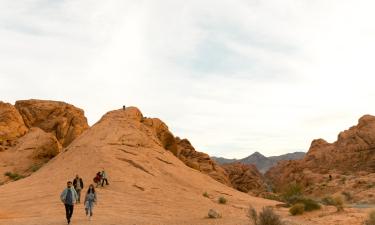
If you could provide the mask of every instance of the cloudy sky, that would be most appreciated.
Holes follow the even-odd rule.
[[[240,158],[257,151],[269,156],[295,151],[307,151],[312,140],[319,137],[334,142],[338,133],[356,124],[359,117],[365,114],[375,114],[375,2],[370,0],[350,0],[195,0],[135,1],[115,0],[30,0],[24,1],[0,0],[0,100],[12,103],[16,100],[33,98],[65,101],[84,109],[90,124],[94,124],[107,111],[119,108],[124,104],[138,106],[147,117],[158,117],[165,121],[175,135],[188,138],[198,150],[206,152],[211,155]]]

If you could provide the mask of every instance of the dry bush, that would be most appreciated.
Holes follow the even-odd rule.
[[[255,225],[283,225],[283,223],[278,215],[274,213],[272,208],[270,207],[263,207],[263,209],[258,215],[255,209],[254,209],[251,205],[248,211],[248,215],[247,215],[253,223]]]
[[[374,210],[370,212],[369,215],[368,219],[366,220],[364,224],[367,225],[375,225],[375,210]]]
[[[226,198],[221,196],[220,198],[219,196],[218,202],[221,204],[226,204],[227,203],[227,199]]]
[[[294,205],[289,209],[289,211],[291,214],[292,215],[300,215],[304,213],[305,209],[305,205],[301,203],[298,203]]]

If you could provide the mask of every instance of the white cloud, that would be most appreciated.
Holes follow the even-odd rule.
[[[312,139],[321,137],[333,142],[339,132],[354,124],[361,115],[375,112],[373,84],[375,68],[371,65],[375,52],[375,30],[373,9],[375,5],[372,1],[292,0],[248,1],[122,1],[118,0],[104,1],[73,0],[61,1],[44,1],[36,0],[24,2],[5,0],[0,2],[2,10],[0,17],[0,95],[2,100],[12,102],[18,99],[37,98],[63,100],[85,109],[90,123],[94,123],[107,111],[126,105],[136,105],[148,116],[159,117],[165,121],[176,135],[189,138],[197,149],[215,155],[240,158],[259,150],[268,156],[296,150],[307,150]]]

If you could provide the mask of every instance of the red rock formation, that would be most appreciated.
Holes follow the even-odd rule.
[[[14,141],[26,133],[28,129],[27,129],[21,116],[14,106],[8,103],[0,102],[0,150],[3,149],[3,150],[8,147],[5,146],[9,146],[14,145]]]
[[[271,180],[276,189],[280,190],[290,182],[295,181],[307,187],[319,184],[327,181],[329,174],[345,174],[371,173],[375,173],[375,116],[365,115],[359,119],[358,124],[345,131],[341,132],[338,136],[337,141],[331,144],[322,139],[312,141],[310,149],[304,158],[300,160],[293,160],[280,162],[266,173],[266,177]],[[334,179],[332,176],[328,179]]]
[[[176,136],[177,147],[179,154],[178,158],[182,161],[188,166],[209,175],[216,180],[220,182],[229,186],[232,186],[229,179],[227,174],[224,169],[220,166],[205,153],[200,152],[196,151],[189,141],[186,139],[181,139]]]
[[[222,168],[206,154],[201,152],[196,151],[187,139],[182,140],[179,138],[174,136],[169,130],[167,125],[159,119],[155,118],[143,118],[142,123],[147,126],[152,128],[154,135],[157,137],[160,144],[163,148],[171,152],[178,158],[188,166],[199,171],[204,173],[210,176],[216,180],[229,186],[231,186],[230,182],[226,173],[223,168]]]
[[[27,127],[38,127],[42,129],[46,132],[53,133],[64,148],[68,145],[88,128],[87,120],[82,109],[77,108],[72,105],[62,102],[55,101],[35,100],[23,100],[21,101],[17,101],[15,105],[22,117]]]
[[[246,193],[250,192],[255,193],[265,192],[266,188],[263,177],[259,171],[257,169],[255,165],[239,163],[229,163],[231,164],[226,164],[222,165],[222,166],[228,174],[230,181],[234,188],[238,190]]]
[[[0,152],[0,164],[2,165],[0,169],[0,174],[4,174],[7,172],[9,172],[23,176],[27,176],[34,172],[55,156],[60,153],[62,147],[55,137],[54,135],[45,132],[39,128],[33,127],[23,136],[19,138],[14,146],[8,148],[6,151]],[[0,175],[0,182],[4,182],[10,178],[3,176],[2,178]]]

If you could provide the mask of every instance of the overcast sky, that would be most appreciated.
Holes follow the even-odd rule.
[[[353,1],[341,0],[189,0],[152,1],[98,0],[30,0],[26,1],[0,0],[0,100],[13,103],[17,100],[34,98],[66,101],[85,110],[90,124],[94,124],[105,112],[119,108],[124,104],[139,107],[145,116],[161,118],[177,136],[188,138],[197,149],[211,155],[241,158],[258,151],[268,156],[295,151],[307,151],[313,138],[323,138],[331,142],[335,141],[339,132],[356,124],[359,117],[365,114],[375,114],[375,2],[370,0]]]

